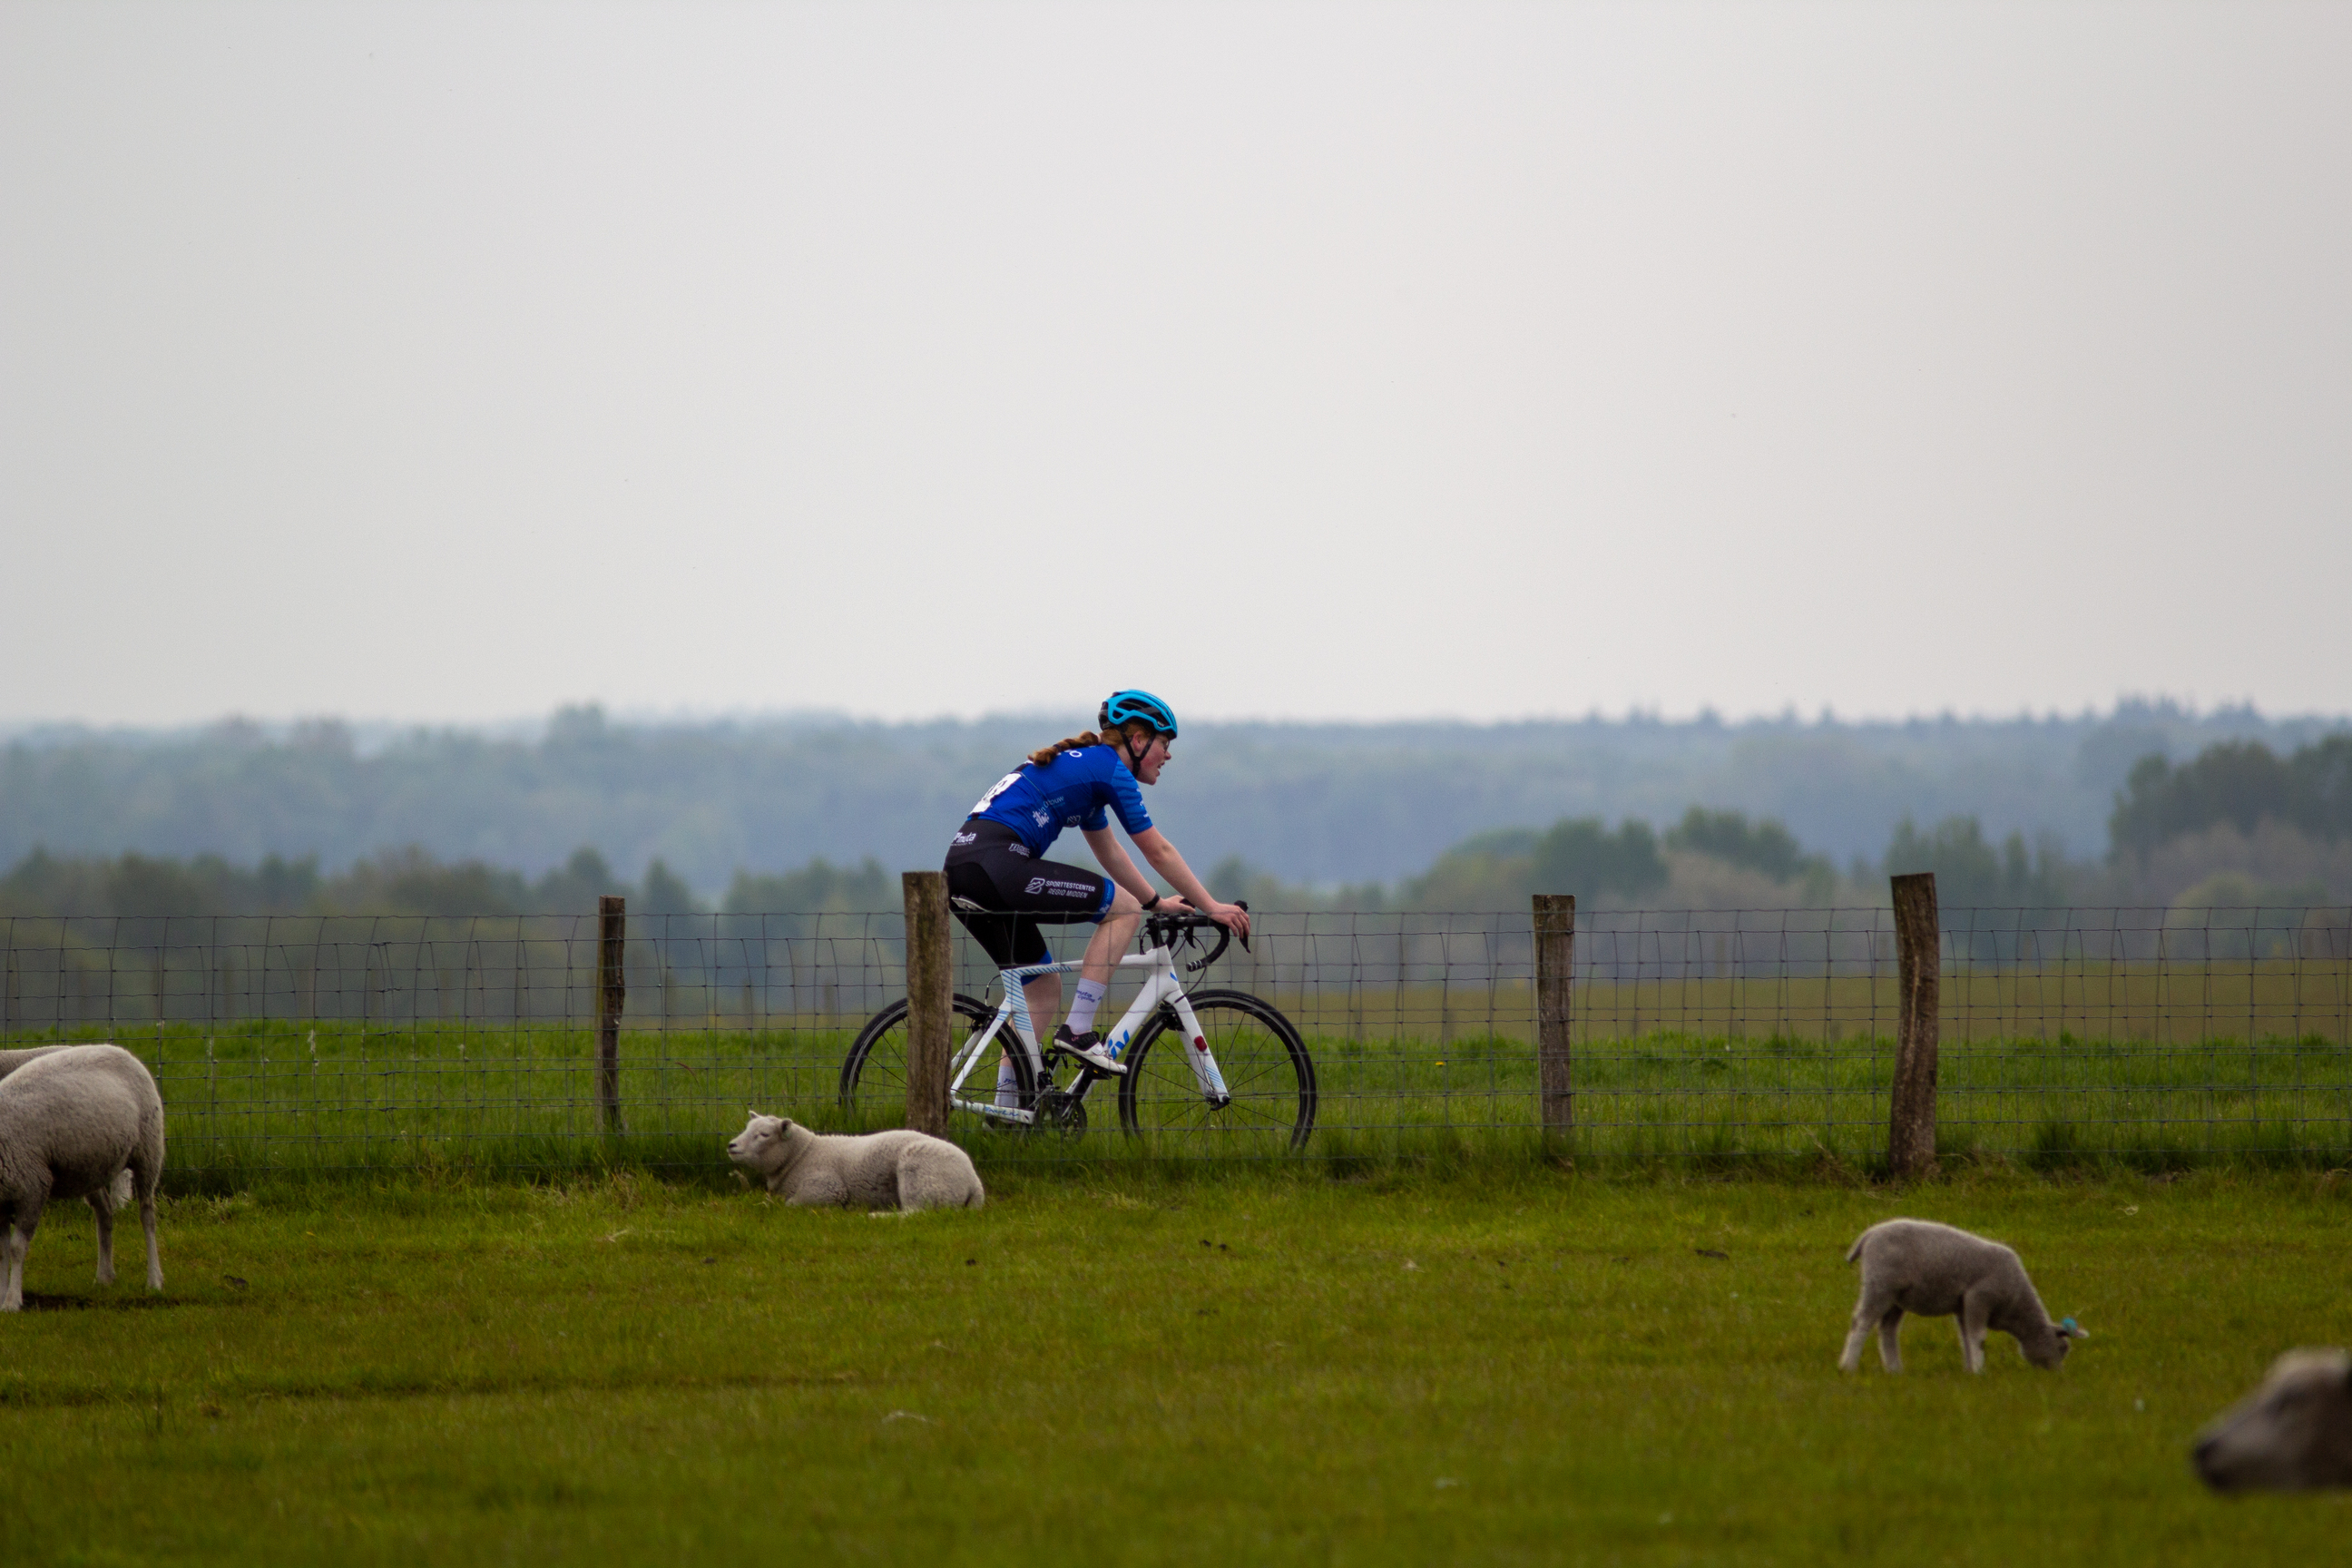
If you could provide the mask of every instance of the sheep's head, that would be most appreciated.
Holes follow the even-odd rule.
[[[764,1171],[774,1163],[793,1124],[786,1118],[763,1114],[753,1109],[744,1131],[729,1142],[728,1151],[730,1160],[736,1164]]]
[[[2055,1370],[2063,1364],[2074,1340],[2089,1338],[2089,1331],[2083,1328],[2071,1316],[2048,1324],[2046,1333],[2035,1334],[2030,1331],[2018,1334],[2020,1347],[2030,1363],[2045,1370]]]
[[[2296,1349],[2281,1355],[2255,1392],[2217,1418],[2199,1436],[2192,1451],[2193,1464],[2203,1479],[2216,1490],[2293,1490],[2352,1486],[2352,1357],[2341,1349]]]

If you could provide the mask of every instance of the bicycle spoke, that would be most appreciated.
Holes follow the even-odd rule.
[[[905,1122],[908,1041],[904,1002],[885,1008],[866,1025],[852,1047],[841,1075],[837,1105],[843,1131],[861,1132],[901,1126]],[[961,1142],[976,1135],[1004,1127],[977,1109],[994,1100],[998,1054],[993,1045],[982,1054],[950,1104],[948,1133]],[[952,1059],[961,1059],[971,1036],[988,1027],[993,1014],[973,999],[959,994],[954,999]],[[1024,1092],[1030,1087],[1025,1062],[1015,1066]]]
[[[1203,1036],[1223,1076],[1228,1096],[1221,1105],[1204,1094],[1192,1069],[1190,1042],[1163,1018],[1140,1037],[1129,1079],[1121,1089],[1121,1118],[1129,1131],[1163,1150],[1276,1154],[1301,1146],[1312,1126],[1315,1094],[1312,1069],[1293,1029],[1269,1005],[1241,993],[1204,993],[1191,999]]]

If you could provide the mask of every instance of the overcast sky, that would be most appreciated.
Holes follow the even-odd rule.
[[[837,709],[889,717],[1091,705],[1112,684],[1145,684],[1198,716],[1489,718],[1645,710],[1868,713],[2078,710],[2132,691],[2339,713],[2352,700],[2352,5],[1160,5],[0,4],[0,719],[172,722],[237,712],[481,721],[592,699],[625,710]]]

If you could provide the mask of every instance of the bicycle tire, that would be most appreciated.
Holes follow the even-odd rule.
[[[1177,1015],[1165,1005],[1140,1032],[1124,1058],[1129,1070],[1119,1081],[1119,1113],[1123,1130],[1166,1152],[1267,1154],[1301,1151],[1311,1134],[1318,1103],[1314,1067],[1298,1031],[1276,1008],[1244,992],[1209,989],[1187,996],[1232,1098],[1223,1108],[1212,1107],[1193,1077]],[[1173,1042],[1167,1049],[1153,1050],[1164,1039]]]
[[[846,1131],[864,1131],[903,1126],[905,1118],[908,1003],[900,998],[869,1018],[854,1041],[838,1077],[839,1109]],[[973,1033],[989,1026],[995,1010],[959,992],[951,996],[951,1061]],[[950,1134],[961,1141],[998,1125],[976,1113],[959,1109],[951,1101],[949,1119]],[[964,1099],[994,1095],[995,1062],[975,1063],[971,1077],[983,1082],[967,1082]],[[1033,1071],[1025,1052],[1013,1051],[1012,1057],[1023,1105],[1031,1104],[1034,1086]]]

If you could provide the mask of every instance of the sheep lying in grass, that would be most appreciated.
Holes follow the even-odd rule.
[[[2011,1333],[2029,1363],[2051,1370],[2063,1363],[2072,1338],[2088,1337],[2070,1318],[2053,1323],[2011,1248],[1939,1223],[1897,1217],[1865,1229],[1846,1254],[1846,1262],[1861,1261],[1861,1290],[1839,1363],[1842,1371],[1856,1370],[1871,1327],[1878,1328],[1882,1363],[1889,1373],[1901,1371],[1897,1328],[1906,1311],[1923,1316],[1956,1315],[1965,1363],[1971,1373],[1982,1371],[1987,1330]]]
[[[981,1208],[985,1196],[970,1157],[956,1144],[919,1131],[899,1129],[856,1136],[818,1134],[785,1118],[764,1115],[753,1110],[745,1130],[727,1145],[731,1161],[761,1175],[769,1191],[797,1205],[863,1206],[871,1209],[895,1208],[908,1212],[940,1206]]]
[[[98,1282],[109,1285],[115,1278],[112,1248],[113,1210],[134,1192],[141,1205],[150,1289],[163,1289],[156,1233],[155,1195],[163,1168],[165,1144],[163,1110],[152,1078],[135,1056],[112,1045],[90,1045],[46,1053],[0,1077],[0,1207],[8,1219],[5,1286],[0,1289],[0,1312],[21,1309],[24,1262],[44,1207],[49,1201],[85,1197],[98,1217]]]
[[[2193,1462],[2201,1478],[2216,1490],[2296,1490],[2352,1486],[2352,1356],[2340,1349],[2299,1349],[2287,1352],[2274,1363],[2261,1386],[2200,1432],[2193,1448]]]

